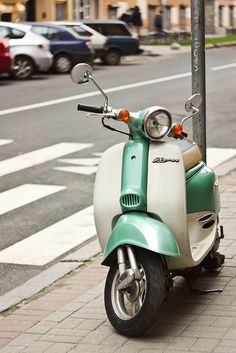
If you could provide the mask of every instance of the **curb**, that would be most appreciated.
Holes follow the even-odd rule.
[[[171,48],[171,44],[169,45],[141,45],[141,47],[149,46],[149,49],[142,49],[144,50],[142,54],[140,54],[140,57],[145,56],[149,56],[154,57],[166,55],[166,53],[161,53],[161,47],[164,47],[170,49],[168,50],[172,50],[167,54],[176,53],[178,52],[181,53],[181,48],[188,48],[189,50],[191,49],[191,45],[183,46],[180,45],[180,48],[176,49],[177,48]],[[209,44],[205,45],[205,50],[217,48],[226,47],[236,46],[236,40],[235,42],[221,43],[213,44]],[[154,51],[150,48],[152,47],[156,49],[157,51]]]
[[[71,272],[86,264],[86,261],[90,260],[101,252],[100,246],[97,239],[82,247],[61,259],[60,262],[45,270],[31,279],[27,281],[18,287],[6,293],[0,297],[0,314],[9,310],[13,307],[32,297],[33,295],[37,294],[47,287]]]

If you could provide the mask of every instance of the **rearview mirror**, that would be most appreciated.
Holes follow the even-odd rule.
[[[202,98],[201,94],[197,93],[197,94],[192,95],[187,101],[185,104],[185,108],[187,112],[191,112],[194,111],[194,108],[197,109],[199,108],[202,102]]]
[[[72,70],[71,73],[71,78],[76,84],[80,84],[85,83],[89,81],[89,78],[92,74],[93,70],[91,66],[87,64],[83,63],[78,63],[80,64],[75,65]]]

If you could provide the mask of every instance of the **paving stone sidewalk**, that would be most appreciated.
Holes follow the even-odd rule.
[[[193,285],[197,288],[222,288],[224,292],[199,295],[189,293],[185,281],[181,278],[176,279],[172,295],[164,304],[159,319],[154,327],[143,337],[130,339],[118,335],[111,327],[106,317],[103,301],[103,290],[107,269],[99,265],[100,255],[91,262],[61,279],[36,296],[14,308],[10,312],[0,315],[0,353],[7,353],[100,353],[159,353],[163,352],[168,353],[192,352],[199,353],[236,353],[236,209],[236,170],[228,175],[220,178],[221,199],[222,203],[221,222],[224,226],[225,238],[222,242],[221,250],[226,256],[225,267],[217,274],[203,273]]]

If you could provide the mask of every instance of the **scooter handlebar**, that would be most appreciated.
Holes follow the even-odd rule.
[[[102,114],[104,111],[103,112],[103,107],[99,108],[97,107],[89,106],[78,104],[77,109],[77,110],[89,112],[94,113]]]

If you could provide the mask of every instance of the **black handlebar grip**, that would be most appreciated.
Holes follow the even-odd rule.
[[[89,106],[78,104],[77,110],[90,112],[95,113],[103,113],[103,107],[99,108],[97,107]]]

